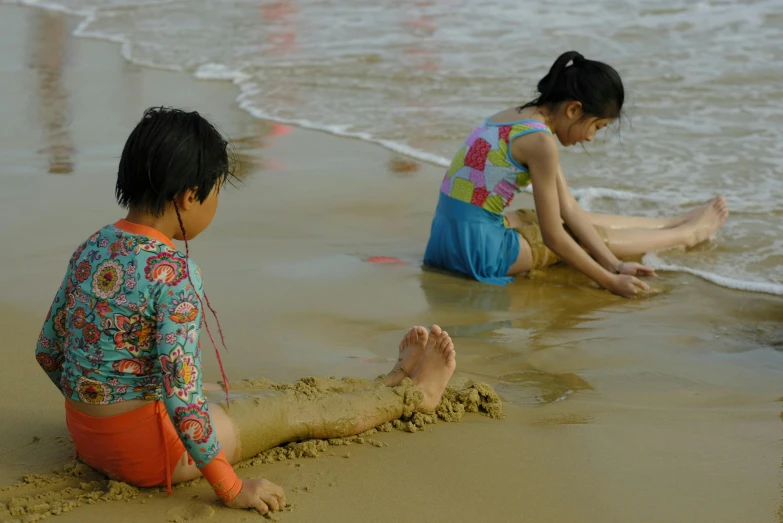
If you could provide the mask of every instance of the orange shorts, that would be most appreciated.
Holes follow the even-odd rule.
[[[171,491],[171,476],[186,450],[169,418],[164,404],[160,401],[123,414],[105,417],[93,417],[78,411],[66,400],[66,422],[79,458],[87,464],[111,477],[140,487],[166,486]]]

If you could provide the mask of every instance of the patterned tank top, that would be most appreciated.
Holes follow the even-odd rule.
[[[534,132],[545,132],[551,134],[550,129],[542,122],[535,120],[526,120],[496,124],[490,122],[491,116],[485,123],[474,130],[454,157],[441,185],[441,192],[453,198],[482,208],[493,213],[501,214],[519,192],[530,183],[530,175],[528,169],[514,160],[509,151],[509,145],[515,138]]]

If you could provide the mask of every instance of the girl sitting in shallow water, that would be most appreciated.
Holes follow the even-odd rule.
[[[539,97],[521,106],[507,109],[492,116],[472,132],[454,158],[443,180],[424,260],[425,264],[464,274],[483,282],[503,285],[511,281],[515,275],[542,268],[563,260],[611,292],[628,298],[650,288],[636,277],[654,274],[651,268],[633,262],[621,262],[619,258],[634,257],[649,251],[679,246],[691,246],[706,240],[722,226],[728,215],[725,197],[716,197],[704,206],[680,217],[656,219],[595,214],[584,211],[571,194],[559,164],[556,139],[564,146],[590,142],[598,131],[620,117],[624,98],[624,89],[618,73],[608,64],[586,59],[579,52],[571,51],[561,55],[538,85]],[[536,209],[505,212],[515,195],[531,183]]]
[[[202,324],[212,339],[204,313],[205,306],[211,310],[198,267],[188,258],[188,242],[208,227],[216,212],[220,189],[231,176],[226,142],[213,126],[197,113],[160,108],[147,110],[128,139],[121,157],[116,187],[117,202],[129,210],[126,218],[104,227],[79,246],[73,254],[37,341],[36,359],[65,397],[66,423],[80,460],[112,477],[140,487],[167,486],[204,476],[224,503],[232,508],[254,508],[263,513],[285,507],[283,489],[267,480],[239,479],[231,465],[281,443],[310,438],[335,438],[358,434],[409,412],[413,398],[415,410],[430,411],[437,406],[456,365],[454,347],[448,334],[435,325],[429,332],[421,326],[408,331],[399,346],[399,360],[390,373],[378,382],[354,382],[339,395],[289,403],[280,392],[268,391],[256,412],[245,410],[239,426],[219,404],[208,404],[204,391],[219,389],[216,385],[202,387],[200,340]],[[415,394],[402,397],[391,390],[409,375]],[[185,255],[176,249],[171,239],[185,240]],[[355,422],[346,424],[346,415]]]

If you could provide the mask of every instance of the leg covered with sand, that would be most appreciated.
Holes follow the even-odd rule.
[[[286,443],[308,440],[329,440],[357,435],[391,422],[409,430],[439,418],[457,422],[466,411],[484,411],[494,417],[501,417],[500,400],[489,385],[478,384],[459,391],[446,388],[456,366],[456,354],[451,337],[437,326],[433,326],[429,333],[422,327],[415,327],[407,332],[400,345],[400,358],[389,374],[376,380],[307,377],[292,384],[281,385],[265,380],[246,380],[231,386],[228,411],[220,401],[223,392],[216,390],[209,393],[210,407],[219,438],[230,461],[236,463],[255,457],[260,453]],[[183,463],[175,469],[174,482],[187,481],[200,475],[195,466]]]

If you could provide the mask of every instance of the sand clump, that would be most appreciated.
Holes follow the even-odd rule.
[[[437,416],[445,421],[453,422],[461,420],[465,413],[480,413],[494,419],[503,419],[501,399],[493,388],[485,383],[472,383],[468,386],[459,390],[448,386],[441,401],[436,410]]]
[[[0,489],[0,521],[17,522],[34,522],[71,511],[78,507],[109,501],[131,500],[139,496],[140,490],[126,483],[108,479],[84,464],[75,461],[65,465],[62,469],[48,474],[33,474],[25,475],[22,482]]]

